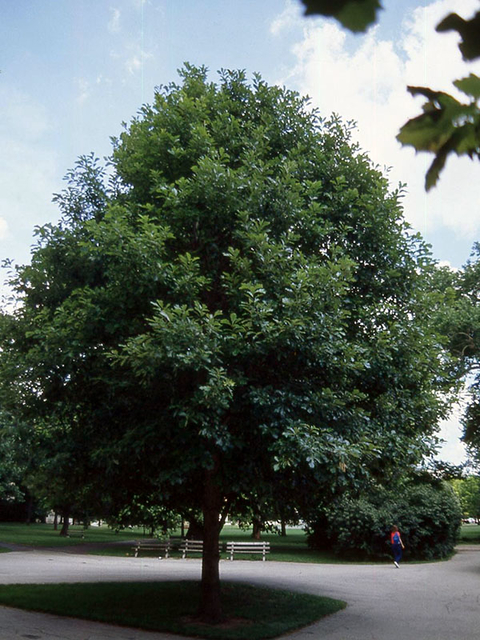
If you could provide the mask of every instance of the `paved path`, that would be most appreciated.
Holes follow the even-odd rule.
[[[429,564],[403,565],[399,571],[391,565],[336,565],[241,561],[221,563],[222,579],[286,588],[338,598],[348,601],[347,609],[288,636],[290,640],[388,640],[395,638],[406,640],[480,640],[480,546],[459,547],[457,555],[451,561]],[[26,551],[0,554],[0,583],[44,583],[67,582],[199,579],[201,563],[197,560],[162,560],[90,556],[53,551]],[[135,630],[0,607],[0,640],[165,640],[180,637]]]

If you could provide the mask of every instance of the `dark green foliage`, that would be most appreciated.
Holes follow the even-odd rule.
[[[301,0],[306,7],[304,15],[322,15],[337,18],[342,25],[354,32],[363,32],[377,20],[377,11],[383,8],[379,0]]]
[[[348,558],[361,557],[359,558],[382,557],[386,551],[386,533],[392,520],[389,511],[372,502],[367,498],[350,498],[345,496],[326,509],[325,517],[321,521],[321,526],[326,528],[320,532],[321,537],[326,537],[328,547],[340,556]],[[319,526],[314,523],[311,543],[317,545],[317,540],[315,532]]]
[[[23,502],[24,496],[21,486],[25,473],[26,462],[19,454],[19,436],[15,431],[15,427],[9,423],[5,417],[0,415],[0,420],[6,423],[0,426],[0,503],[12,503]]]
[[[456,31],[460,34],[461,40],[459,47],[462,53],[463,58],[467,60],[473,60],[480,57],[480,41],[479,37],[480,29],[480,12],[477,12],[470,20],[466,20],[455,13],[451,13],[442,20],[437,27],[438,32]]]
[[[206,70],[187,66],[181,73],[183,84],[163,87],[114,144],[115,180],[108,188],[96,159],[83,157],[68,177],[68,189],[57,198],[63,215],[61,225],[40,228],[31,266],[19,267],[13,283],[25,302],[12,318],[4,317],[3,395],[6,403],[35,422],[35,442],[48,452],[60,496],[81,488],[85,498],[94,494],[98,477],[113,513],[140,495],[180,509],[200,506],[204,473],[218,456],[225,493],[231,501],[270,490],[275,477],[294,489],[293,477],[316,467],[317,482],[332,489],[393,465],[414,463],[428,448],[428,439],[444,410],[437,391],[445,386],[437,356],[441,347],[428,321],[430,302],[423,289],[432,265],[427,247],[404,223],[398,193],[388,194],[386,181],[349,141],[349,133],[338,120],[325,121],[307,108],[307,101],[292,92],[267,85],[257,76],[250,86],[242,72],[222,71],[220,86],[207,81]],[[398,447],[391,447],[393,431]]]
[[[395,489],[379,488],[364,496],[356,498],[346,496],[321,510],[318,521],[310,524],[310,545],[315,546],[331,547],[339,556],[352,557],[381,558],[390,553],[390,530],[393,525],[399,526],[406,549],[405,558],[421,560],[430,560],[448,557],[453,552],[461,523],[461,511],[458,499],[449,485],[443,482],[433,483],[401,484]]]
[[[447,557],[452,553],[459,534],[461,522],[461,508],[456,496],[448,484],[443,483],[437,486],[421,485],[409,487],[396,506],[397,510],[393,509],[393,519],[397,515],[398,526],[402,528],[403,533],[410,557],[417,559],[430,559]]]

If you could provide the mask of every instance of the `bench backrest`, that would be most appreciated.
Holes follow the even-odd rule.
[[[230,555],[230,560],[233,560],[235,553],[243,554],[262,553],[262,560],[266,560],[266,554],[270,552],[270,543],[265,541],[261,542],[237,542],[231,541],[226,543],[227,551]]]
[[[262,549],[270,550],[270,542],[227,542],[227,549],[230,550],[249,549],[253,551],[257,549]]]
[[[182,546],[184,545],[187,549],[192,549],[190,550],[199,549],[203,549],[203,541],[201,540],[185,540]]]

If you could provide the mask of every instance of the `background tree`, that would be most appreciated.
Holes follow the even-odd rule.
[[[218,564],[218,537],[229,510],[236,514],[278,483],[294,505],[301,494],[297,489],[315,477],[315,489],[327,496],[387,473],[393,466],[413,464],[429,452],[450,384],[441,343],[431,324],[429,282],[434,265],[421,238],[411,234],[402,216],[399,192],[389,194],[386,180],[350,141],[350,134],[337,118],[327,122],[309,109],[306,100],[287,90],[266,85],[257,75],[249,86],[243,72],[221,71],[219,85],[207,81],[206,69],[187,66],[180,73],[183,82],[162,87],[114,143],[110,183],[93,157],[81,158],[64,193],[56,197],[63,215],[61,223],[40,228],[31,266],[18,267],[12,282],[20,301],[15,313],[4,318],[0,383],[5,404],[32,423],[52,429],[74,467],[72,485],[87,483],[88,495],[101,491],[112,515],[138,500],[180,512],[203,513],[202,616],[211,622],[222,618]]]
[[[0,416],[0,520],[28,519],[28,491],[26,485],[26,472],[29,463],[28,452],[21,443],[23,431],[20,425],[14,423],[10,417],[4,411]]]
[[[458,100],[449,94],[424,87],[408,86],[408,91],[414,96],[422,96],[426,98],[422,114],[408,121],[401,129],[397,138],[403,145],[414,147],[418,151],[432,152],[436,156],[426,174],[425,187],[427,191],[436,184],[447,159],[450,154],[467,155],[471,158],[480,158],[480,78],[474,74],[470,74],[467,78],[459,79],[452,84],[470,99],[466,103]],[[345,27],[354,32],[363,32],[376,21],[378,11],[383,8],[379,0],[301,0],[306,8],[306,15],[322,15],[335,18]],[[468,20],[455,13],[448,14],[437,26],[437,32],[457,31],[461,39],[459,47],[464,59],[470,61],[480,58],[480,11]]]
[[[452,480],[451,484],[460,501],[463,518],[474,518],[477,522],[480,518],[480,477],[478,476],[471,475],[465,478]]]
[[[463,418],[464,432],[463,438],[477,462],[480,458],[480,317],[480,247],[477,243],[474,247],[471,258],[461,271],[454,271],[446,267],[437,271],[434,280],[434,285],[440,293],[439,302],[435,307],[435,317],[438,330],[448,337],[448,347],[455,360],[455,375],[468,386],[466,406]]]

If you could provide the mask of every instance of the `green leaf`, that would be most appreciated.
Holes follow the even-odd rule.
[[[477,100],[480,98],[480,78],[474,74],[472,72],[468,77],[452,82],[457,88],[467,95],[472,97]]]
[[[377,18],[377,11],[382,8],[381,3],[377,0],[301,0],[306,7],[305,15],[322,15],[335,18],[346,28],[354,32],[365,32],[369,26],[373,24]]]
[[[465,60],[473,60],[480,57],[480,12],[477,12],[472,19],[468,20],[463,19],[457,13],[452,13],[447,16],[440,22],[436,29],[439,32],[444,32],[454,30],[460,34],[462,41],[459,45],[459,47]]]
[[[407,87],[412,96],[421,95],[427,98],[427,102],[422,106],[423,114],[412,119],[405,123],[397,136],[402,145],[414,147],[418,151],[426,151],[434,153],[435,157],[427,173],[425,185],[427,191],[435,185],[450,153],[472,157],[479,154],[480,144],[480,111],[475,102],[468,104],[463,104],[445,92],[440,92],[424,87]],[[476,98],[475,94],[480,91],[480,79],[472,74],[467,78],[456,82],[455,85],[466,93]]]

